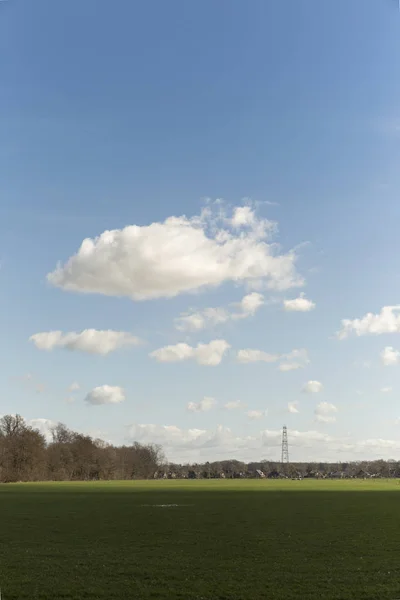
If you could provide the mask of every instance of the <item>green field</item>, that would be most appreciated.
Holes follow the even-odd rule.
[[[361,599],[382,600],[400,598],[400,487],[397,481],[227,481],[178,481],[17,484],[0,485],[0,584],[4,600],[19,599],[159,599],[234,600],[277,599]],[[170,507],[158,505],[178,504]]]

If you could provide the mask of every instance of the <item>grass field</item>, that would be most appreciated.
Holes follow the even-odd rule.
[[[181,481],[18,484],[0,485],[0,584],[3,600],[28,599],[190,599],[194,600],[319,599],[349,599],[392,600],[400,597],[400,487],[397,481],[215,481]]]

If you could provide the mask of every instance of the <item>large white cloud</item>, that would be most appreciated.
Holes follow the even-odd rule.
[[[72,351],[80,351],[95,354],[106,355],[122,347],[141,344],[141,339],[126,332],[109,330],[86,329],[79,333],[75,332],[64,333],[60,331],[55,331],[43,332],[32,335],[29,340],[33,342],[38,349],[50,351],[57,347],[61,348],[65,348]]]
[[[232,218],[228,218],[219,205],[217,215],[211,206],[206,207],[199,216],[188,218],[184,216],[167,218],[164,222],[156,222],[146,226],[134,225],[104,232],[94,239],[88,238],[83,241],[77,253],[70,257],[64,265],[60,264],[47,277],[51,284],[69,291],[104,294],[110,296],[127,296],[136,300],[165,297],[172,297],[184,292],[191,292],[209,286],[217,286],[229,280],[241,284],[262,281],[268,288],[283,290],[304,284],[295,269],[296,253],[292,251],[280,255],[273,240],[277,230],[275,224],[265,219],[259,219],[251,207],[238,207],[233,213]]]
[[[306,298],[304,293],[301,293],[300,296],[294,299],[288,300],[285,299],[283,302],[285,311],[290,311],[307,312],[312,310],[315,308],[316,304],[312,301]]]
[[[225,308],[221,307],[212,308],[212,307],[197,311],[189,311],[180,315],[175,321],[175,327],[181,331],[199,331],[206,328],[210,328],[229,321],[247,318],[254,315],[259,308],[264,304],[264,296],[257,292],[253,292],[244,296],[240,302],[230,305],[236,307],[236,311],[229,310]]]
[[[193,402],[189,402],[187,406],[187,410],[194,412],[205,412],[210,410],[215,406],[216,402],[214,398],[210,397],[205,397],[197,403]]]
[[[303,386],[302,391],[306,393],[318,393],[322,391],[323,387],[322,383],[318,381],[314,380],[310,380]]]
[[[400,331],[400,305],[384,306],[378,314],[368,313],[365,316],[351,320],[349,319],[343,319],[341,322],[341,328],[337,333],[337,337],[340,339],[344,339],[353,333],[358,336],[370,334],[399,333]]]
[[[392,347],[391,346],[387,346],[382,350],[381,355],[380,353],[382,363],[386,366],[391,366],[396,365],[400,363],[400,351],[396,350]]]
[[[331,403],[325,402],[320,402],[317,406],[314,412],[316,420],[320,422],[331,423],[336,421],[337,407]]]
[[[93,405],[114,404],[119,404],[125,400],[125,392],[123,388],[119,386],[102,385],[94,388],[86,395],[85,401],[89,404]]]
[[[200,343],[194,348],[186,343],[179,343],[175,345],[165,346],[150,353],[150,357],[154,358],[160,362],[178,362],[191,359],[195,360],[199,364],[209,366],[216,366],[220,364],[224,355],[231,346],[224,340],[214,340],[206,344]]]

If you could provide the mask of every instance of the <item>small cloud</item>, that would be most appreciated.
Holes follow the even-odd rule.
[[[74,382],[69,386],[68,391],[73,392],[80,390],[80,384],[78,382]]]
[[[307,312],[312,310],[317,306],[314,302],[306,298],[304,293],[301,293],[299,297],[289,300],[283,300],[284,310],[288,311]]]
[[[75,398],[76,397],[70,396],[65,399],[65,401],[66,403],[71,404],[75,402]]]
[[[143,341],[127,332],[108,330],[104,330],[86,329],[79,333],[75,332],[62,333],[61,331],[53,331],[37,333],[33,335],[29,338],[39,350],[51,351],[55,348],[65,348],[71,351],[79,351],[94,354],[106,355],[120,348],[135,345],[139,345]]]
[[[155,359],[159,362],[178,362],[193,359],[200,365],[213,366],[219,365],[230,346],[225,340],[214,340],[206,344],[199,343],[195,348],[185,343],[179,343],[175,345],[166,346],[158,349],[150,353],[150,357]]]
[[[299,411],[297,407],[298,406],[298,402],[296,401],[292,402],[289,402],[288,405],[288,412],[291,413],[299,413]]]
[[[399,364],[400,360],[400,352],[392,347],[388,346],[384,348],[384,350],[380,353],[382,363],[386,366],[391,366]]]
[[[267,410],[263,411],[259,410],[251,410],[246,413],[249,419],[256,420],[262,419],[262,418],[267,416],[268,412]]]
[[[382,392],[380,393],[391,393],[392,391],[392,387],[382,387],[380,391]]]
[[[187,410],[193,412],[205,412],[210,410],[214,407],[215,403],[215,399],[211,397],[204,397],[201,401],[197,403],[193,402],[189,402],[187,406]]]
[[[309,380],[303,387],[302,391],[305,393],[318,393],[322,391],[323,387],[322,383],[318,381],[314,380]]]
[[[223,407],[224,409],[229,410],[233,410],[237,409],[246,408],[246,404],[240,401],[230,401],[232,402],[227,402]]]
[[[101,386],[95,387],[92,391],[88,393],[85,399],[86,403],[93,405],[114,404],[122,403],[125,399],[125,394],[124,390],[119,386],[115,386],[103,385]]]
[[[231,321],[245,319],[255,315],[257,311],[265,302],[264,296],[258,292],[253,292],[244,296],[240,302],[232,303],[231,306],[237,308],[236,312],[227,309],[222,307],[212,307],[197,311],[182,313],[175,321],[175,327],[180,331],[186,331],[195,332]]]
[[[237,361],[245,364],[255,362],[275,362],[279,359],[279,355],[274,354],[270,354],[266,352],[260,350],[254,349],[242,349],[237,352]]]
[[[336,414],[338,410],[336,406],[330,403],[326,402],[320,402],[317,406],[314,412],[316,421],[328,423],[332,423],[336,421]]]

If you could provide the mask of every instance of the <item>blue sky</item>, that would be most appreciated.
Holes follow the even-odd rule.
[[[400,302],[399,250],[400,118],[400,19],[395,2],[368,0],[325,2],[205,1],[201,3],[106,1],[9,0],[0,4],[0,165],[0,233],[3,390],[0,413],[18,412],[44,430],[57,421],[119,443],[133,438],[163,443],[170,459],[278,458],[281,426],[287,423],[293,459],[394,457],[398,456],[400,374],[397,311],[380,311]],[[176,320],[181,314],[204,319],[196,331]],[[286,310],[285,300],[309,299],[308,310]],[[336,338],[343,319],[350,319],[345,340]],[[274,355],[252,354],[244,364],[240,350],[251,349]],[[96,236],[110,230],[111,252]],[[87,237],[93,240],[91,254],[78,250]],[[225,341],[199,352],[196,345]],[[268,222],[279,224],[272,238]],[[382,316],[359,322],[368,313]],[[72,382],[79,383],[79,390],[67,391]],[[284,362],[299,368],[279,370]],[[254,304],[239,304],[245,296]],[[234,210],[247,205],[247,213]]]

